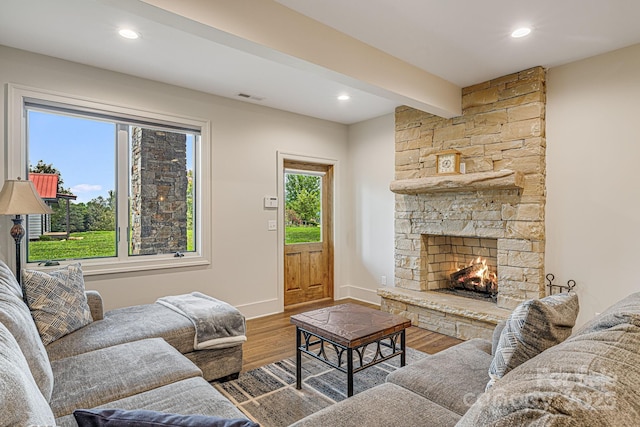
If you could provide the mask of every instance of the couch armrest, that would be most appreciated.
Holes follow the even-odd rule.
[[[89,290],[85,292],[92,317],[94,321],[101,320],[103,319],[103,303],[102,298],[98,291]]]

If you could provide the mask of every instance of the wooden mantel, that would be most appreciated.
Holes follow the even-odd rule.
[[[395,180],[390,185],[390,190],[395,193],[400,194],[420,194],[444,192],[456,192],[482,190],[505,189],[522,189],[524,186],[524,176],[522,172],[510,170],[495,171],[465,174],[434,176],[422,178]]]

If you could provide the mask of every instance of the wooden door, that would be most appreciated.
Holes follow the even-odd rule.
[[[323,299],[333,298],[333,231],[332,222],[333,200],[333,166],[285,160],[284,164],[285,172],[285,233],[284,256],[284,302],[285,306],[315,301]],[[300,177],[307,177],[311,180],[315,179],[320,185],[319,197],[320,205],[319,214],[312,221],[305,217],[304,213],[298,212],[295,204],[291,205],[288,196],[294,192],[287,190],[289,176]],[[308,198],[311,190],[300,196],[302,200],[300,204],[304,204],[304,197]],[[311,229],[319,219],[318,229]],[[300,232],[298,237],[295,232]]]

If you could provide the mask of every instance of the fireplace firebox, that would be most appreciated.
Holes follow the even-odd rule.
[[[427,289],[451,293],[462,296],[491,299],[495,300],[498,292],[497,271],[497,239],[431,235],[426,235],[423,240],[426,244],[427,260]]]
[[[467,266],[460,269],[450,275],[451,281],[451,288],[455,290],[460,290],[489,295],[491,296],[496,295],[498,291],[497,274],[489,269],[485,259],[478,257]]]

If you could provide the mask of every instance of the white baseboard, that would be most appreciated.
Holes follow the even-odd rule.
[[[269,315],[283,312],[283,308],[282,303],[276,298],[272,299],[237,305],[236,308],[244,315],[246,319],[250,319],[262,317]],[[337,300],[350,298],[376,305],[380,305],[381,299],[377,294],[376,290],[349,285],[338,287],[335,298]]]
[[[340,299],[350,298],[369,303],[377,305],[380,305],[381,299],[377,294],[377,290],[349,285],[348,285],[338,287],[338,294],[336,298],[337,300]]]
[[[272,299],[245,304],[240,304],[235,307],[244,315],[246,319],[256,318],[278,313],[283,313],[283,308],[281,302],[276,298]]]

